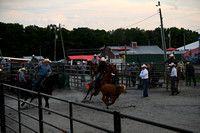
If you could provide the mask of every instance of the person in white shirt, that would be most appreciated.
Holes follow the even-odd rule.
[[[173,62],[170,64],[169,65],[171,68],[171,95],[174,95],[176,92],[176,95],[180,93],[178,90],[178,89],[175,85],[175,84],[177,80],[177,71],[175,67],[175,65]]]
[[[148,97],[148,81],[149,75],[148,74],[148,70],[146,68],[148,67],[144,64],[141,66],[142,70],[140,73],[139,77],[140,77],[142,81],[143,91],[143,97]]]

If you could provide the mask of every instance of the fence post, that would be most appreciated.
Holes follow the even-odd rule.
[[[69,101],[69,107],[70,121],[70,127],[71,133],[73,133],[73,118],[72,120],[73,116],[72,105],[71,101]]]
[[[4,92],[3,88],[3,84],[1,81],[0,86],[0,98],[1,96],[0,101],[1,99],[0,104],[0,108],[1,106],[0,111],[1,111],[0,113],[1,117],[0,115],[1,121],[1,133],[6,133],[5,122],[5,109],[4,102],[5,104],[4,97]]]
[[[123,63],[121,63],[121,73],[122,77],[121,75],[122,85],[123,83],[123,75],[124,77],[123,68]]]
[[[38,94],[38,104],[39,118],[39,132],[42,133],[43,133],[43,117],[42,104],[42,98],[40,93],[40,89],[39,87]]]
[[[121,133],[121,124],[120,113],[115,111],[114,112],[114,133]]]
[[[94,81],[93,80],[92,71],[92,67],[90,65],[89,67],[90,75],[89,73],[90,78],[90,82]]]
[[[20,106],[20,90],[18,89],[17,99],[18,101],[17,100],[18,104],[18,119],[19,129],[19,133],[21,133],[21,119]]]
[[[76,69],[76,77],[77,75],[76,80],[76,87],[78,87],[78,81],[79,77],[78,73],[78,69]]]

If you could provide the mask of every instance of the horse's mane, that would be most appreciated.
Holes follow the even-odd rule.
[[[54,85],[58,83],[55,81],[58,81],[59,75],[60,74],[53,74],[49,76],[45,79],[44,80],[42,83],[43,85],[47,86],[51,86],[54,87],[51,85]]]

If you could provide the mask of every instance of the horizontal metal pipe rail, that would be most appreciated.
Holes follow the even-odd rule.
[[[13,121],[17,123],[19,123],[26,128],[36,133],[39,133],[37,131],[22,123],[16,120],[5,114],[5,118],[6,117]]]
[[[40,107],[42,111],[43,110],[49,111],[51,112],[62,117],[64,117],[70,120],[70,127],[71,133],[73,133],[73,121],[75,121],[83,124],[100,130],[103,131],[111,133],[121,133],[121,117],[147,124],[166,129],[179,132],[188,133],[192,133],[192,131],[187,130],[159,123],[143,119],[131,116],[117,112],[108,110],[106,110],[92,106],[87,105],[80,103],[74,102],[53,96],[42,93],[35,92],[18,87],[6,84],[1,84],[1,85],[9,87],[28,92],[38,94],[41,96],[46,96],[53,99],[63,102],[69,103],[70,115],[70,116],[67,115],[52,109],[47,108],[43,107]],[[73,112],[72,105],[74,105],[90,109],[106,113],[111,114],[114,116],[114,131],[89,123],[78,119],[73,117],[72,112]],[[11,109],[33,119],[37,121],[41,120],[33,116],[13,108],[7,105],[4,104],[0,106],[2,107],[6,107]],[[53,127],[60,131],[67,132],[67,133],[69,132],[43,120],[40,121],[45,124]],[[24,101],[14,97],[15,96],[10,96],[7,94],[3,94],[3,96],[5,96],[21,102],[25,102]],[[5,114],[2,114],[6,117],[18,123],[19,123],[17,120],[14,119]],[[34,130],[27,126],[22,123],[20,123],[21,125],[35,132],[38,132]],[[33,105],[35,104],[33,104],[26,102],[28,104]],[[39,106],[35,105],[35,107],[39,108]],[[0,89],[4,89],[2,88],[0,88]]]
[[[170,130],[179,132],[184,133],[194,133],[191,131],[175,127],[170,126],[163,124],[147,120],[131,116],[124,114],[120,114],[120,116],[128,119],[133,120],[144,123],[158,127],[164,128]]]

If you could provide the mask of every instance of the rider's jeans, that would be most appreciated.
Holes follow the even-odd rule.
[[[42,79],[44,79],[44,77],[39,75],[37,78],[37,79],[32,88],[33,92],[35,89]]]

